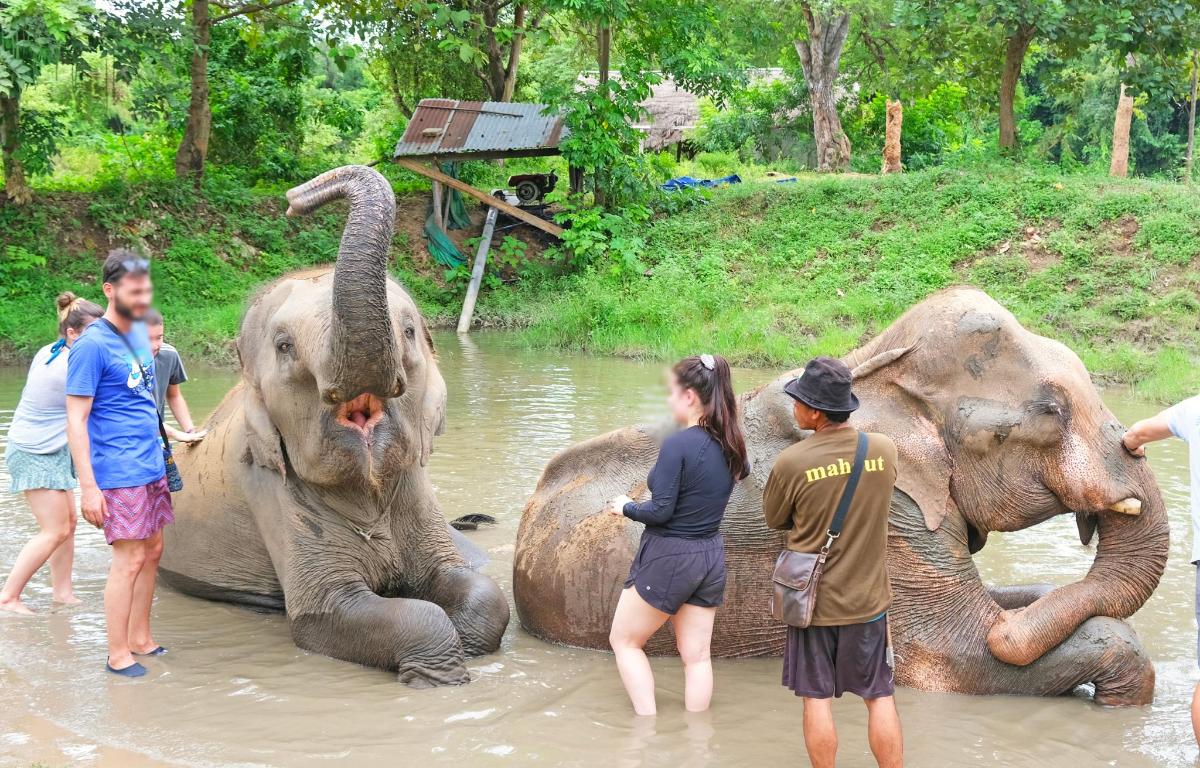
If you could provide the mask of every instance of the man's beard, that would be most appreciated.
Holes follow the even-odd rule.
[[[139,314],[135,308],[125,304],[120,300],[118,296],[113,295],[113,306],[118,315],[127,320],[134,321],[141,320],[145,312],[144,307]]]

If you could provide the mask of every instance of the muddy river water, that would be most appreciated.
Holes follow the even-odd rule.
[[[716,662],[716,696],[712,712],[691,717],[682,714],[682,675],[676,659],[655,660],[661,714],[654,723],[634,719],[608,654],[542,644],[511,623],[499,654],[471,661],[471,685],[416,692],[398,685],[390,674],[302,652],[292,645],[284,618],[194,599],[161,587],[155,608],[156,636],[172,652],[148,663],[150,675],[136,682],[105,674],[102,590],[109,556],[101,533],[80,522],[75,580],[83,606],[54,610],[44,570],[26,592],[39,617],[0,619],[0,765],[220,766],[629,766],[806,765],[801,736],[801,703],[779,686],[780,664],[772,659]],[[526,351],[504,335],[481,334],[462,341],[450,334],[438,338],[449,397],[447,429],[429,467],[446,514],[487,512],[499,525],[470,534],[492,557],[485,570],[510,594],[513,544],[521,508],[547,460],[563,446],[619,426],[659,418],[663,411],[662,365]],[[1187,470],[1185,448],[1175,440],[1149,451],[1171,514],[1171,558],[1160,588],[1131,621],[1157,665],[1155,704],[1142,708],[1104,709],[1077,698],[973,697],[898,690],[909,764],[915,766],[1182,766],[1196,763],[1187,705],[1196,677],[1196,632],[1193,621],[1194,567],[1188,564]],[[994,534],[976,559],[987,582],[1069,582],[1084,575],[1093,553],[1079,544],[1073,520],[1065,517],[1016,534]],[[842,735],[839,766],[872,766],[865,742],[864,707],[849,696],[834,705]],[[36,527],[23,500],[5,493],[0,498],[0,572]],[[235,379],[230,371],[195,368],[184,390],[196,416],[207,416]],[[25,370],[0,369],[0,444],[23,383]],[[1125,424],[1151,413],[1154,406],[1111,392],[1105,399]],[[738,370],[734,382],[741,391],[774,377],[775,372]],[[0,461],[0,491],[7,492],[8,478]]]

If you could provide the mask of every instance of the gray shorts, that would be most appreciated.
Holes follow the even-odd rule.
[[[1196,594],[1196,601],[1195,610],[1197,626],[1197,656],[1198,664],[1200,664],[1200,562],[1194,563],[1197,567]]]

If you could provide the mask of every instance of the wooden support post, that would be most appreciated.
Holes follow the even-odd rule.
[[[435,226],[444,234],[446,233],[445,221],[443,217],[442,200],[442,186],[437,180],[432,183],[433,210],[433,214]]]
[[[563,229],[555,224],[514,206],[466,183],[442,173],[438,170],[423,165],[416,161],[401,157],[395,160],[396,164],[413,172],[457,190],[482,202],[487,205],[556,237],[562,238]]]
[[[493,207],[488,210],[475,259],[470,280],[457,327],[457,333],[461,334],[469,332],[474,308],[480,288],[485,269],[486,261],[498,215],[497,209]]]

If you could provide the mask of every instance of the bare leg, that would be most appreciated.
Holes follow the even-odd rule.
[[[147,653],[158,647],[152,636],[150,626],[150,617],[156,584],[157,571],[163,548],[162,532],[160,531],[151,538],[144,541],[144,562],[133,587],[131,608],[128,627],[128,640],[130,650],[137,653]]]
[[[47,489],[25,491],[26,498],[41,530],[25,544],[18,555],[13,567],[0,591],[0,610],[26,614],[33,613],[21,601],[20,596],[31,577],[68,538],[73,528],[73,522],[68,518],[67,511],[74,508],[63,503],[69,492]]]
[[[72,580],[73,574],[74,542],[78,517],[73,494],[69,492],[62,493],[66,509],[66,514],[69,521],[69,533],[62,543],[55,549],[48,561],[50,567],[53,599],[56,603],[67,604],[77,604],[81,602],[74,594]]]
[[[868,710],[868,739],[871,750],[880,768],[900,768],[903,764],[903,743],[901,726],[893,695],[879,698],[864,700]]]
[[[837,735],[832,713],[832,700],[804,697],[803,730],[806,749],[813,768],[834,768],[838,743]]]
[[[656,715],[656,708],[653,673],[643,648],[650,638],[671,616],[652,607],[639,596],[634,587],[623,589],[614,616],[609,640],[614,652],[621,679],[637,715]]]
[[[1193,694],[1191,709],[1191,718],[1193,727],[1194,735],[1198,743],[1200,743],[1200,683],[1198,683]]]
[[[108,640],[109,664],[116,669],[123,669],[134,663],[129,644],[128,632],[135,584],[145,562],[145,542],[140,540],[117,540],[112,546],[112,562],[104,594],[104,602]]]
[[[676,637],[676,642],[685,670],[685,708],[691,712],[700,712],[709,709],[713,690],[713,674],[710,653],[710,645],[716,609],[684,604],[671,619]]]

